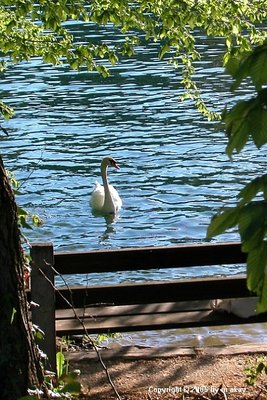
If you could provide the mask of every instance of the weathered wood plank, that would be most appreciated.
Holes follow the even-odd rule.
[[[87,252],[63,253],[55,253],[55,269],[61,274],[85,273],[119,271],[145,270],[153,268],[168,268],[173,267],[177,268],[223,264],[246,263],[246,254],[242,253],[240,243],[232,243],[212,243],[190,244],[176,246],[162,247],[133,248],[113,250],[99,250]]]
[[[162,315],[153,314],[145,315],[123,316],[113,317],[87,318],[82,321],[89,333],[95,333],[108,331],[112,332],[127,331],[127,328],[131,330],[148,329],[152,327],[154,329],[161,328],[167,325],[172,327],[183,324],[191,323],[193,319],[195,324],[201,318],[207,317],[211,312],[210,310],[201,312],[197,311],[193,312],[189,312],[185,314],[181,313],[169,313]],[[83,327],[79,321],[74,319],[69,320],[56,320],[56,333],[65,334],[61,332],[74,332],[83,331]]]
[[[47,356],[50,365],[46,367],[56,372],[56,352],[55,313],[54,275],[53,266],[53,248],[52,243],[36,243],[31,249],[31,255],[32,259],[31,268],[32,266],[31,275],[31,300],[39,306],[32,309],[32,322],[44,332],[44,338],[38,341],[38,344],[42,350]]]
[[[210,310],[206,310],[202,311],[198,311],[170,313],[137,315],[117,316],[93,318],[85,318],[82,325],[77,319],[57,320],[56,323],[56,330],[58,335],[73,334],[80,334],[84,333],[84,325],[88,333],[113,332],[120,332],[148,330],[197,327],[202,326],[214,326],[244,324],[254,322],[266,322],[267,317],[266,314],[261,315],[254,318],[243,319],[226,313],[221,314]]]
[[[72,319],[76,315],[80,318],[88,318],[113,316],[126,315],[135,315],[156,314],[175,312],[189,311],[198,310],[211,310],[210,301],[193,301],[191,302],[181,302],[177,303],[171,302],[166,303],[142,304],[131,305],[121,306],[104,306],[83,308],[69,309],[64,309],[56,310],[56,320],[65,319]]]
[[[70,293],[69,289],[60,288],[59,291],[62,294],[56,293],[56,309],[68,307],[62,298],[62,295],[77,308],[94,305],[127,305],[185,301],[201,300],[205,300],[221,298],[229,298],[246,297],[250,295],[246,285],[246,278],[243,276],[232,276],[230,277],[224,277],[180,280],[163,282],[148,282],[132,284],[125,284],[89,287],[72,287]]]

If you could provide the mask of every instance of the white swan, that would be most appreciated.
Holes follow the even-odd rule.
[[[101,163],[101,174],[103,183],[103,187],[96,181],[95,187],[91,195],[90,204],[93,211],[99,212],[105,214],[116,214],[122,206],[122,201],[117,191],[113,186],[108,183],[107,174],[108,165],[114,167],[119,170],[120,168],[114,159],[110,157],[104,157]]]

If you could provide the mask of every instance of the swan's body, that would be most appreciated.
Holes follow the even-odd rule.
[[[108,165],[117,168],[115,169],[120,169],[115,160],[110,157],[104,157],[101,163],[101,175],[103,183],[103,186],[96,182],[95,187],[91,195],[90,204],[93,210],[105,214],[116,214],[122,206],[122,201],[117,191],[113,186],[108,183],[107,174]]]

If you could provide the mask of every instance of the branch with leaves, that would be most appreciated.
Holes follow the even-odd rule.
[[[267,173],[249,182],[239,193],[237,206],[222,209],[218,214],[214,216],[208,230],[208,237],[219,235],[230,229],[237,228],[242,242],[242,250],[248,254],[247,263],[247,281],[248,289],[257,294],[260,299],[257,309],[258,313],[267,311],[267,277],[266,273],[267,261]],[[235,91],[244,81],[250,79],[255,87],[255,92],[250,99],[240,101],[230,110],[225,109],[222,117],[225,124],[226,131],[228,138],[227,153],[231,158],[235,151],[240,152],[251,138],[257,148],[261,148],[267,141],[267,90],[265,86],[267,82],[267,41],[263,45],[256,47],[253,51],[230,58],[225,68],[235,79],[232,87]]]
[[[200,31],[209,36],[219,36],[225,38],[226,49],[224,60],[227,62],[233,49],[237,52],[250,51],[253,44],[261,45],[265,36],[265,31],[260,28],[260,23],[267,18],[267,1],[255,1],[251,2],[222,0],[205,1],[185,0],[178,2],[174,0],[154,1],[139,0],[132,2],[125,0],[95,0],[91,1],[59,0],[52,1],[46,0],[39,1],[25,0],[6,0],[1,2],[0,9],[0,50],[2,55],[1,68],[2,73],[9,63],[28,61],[33,57],[41,57],[45,63],[57,64],[64,63],[75,69],[86,68],[90,71],[96,70],[106,78],[109,74],[106,62],[112,65],[117,63],[121,58],[134,56],[136,46],[141,42],[147,44],[155,41],[158,45],[158,59],[167,59],[175,68],[179,68],[182,83],[185,90],[185,97],[193,100],[200,111],[211,119],[217,118],[218,114],[211,112],[201,97],[201,93],[194,79],[195,69],[195,62],[200,60],[202,56],[197,49],[195,42],[195,33]],[[81,44],[76,42],[66,22],[81,21],[87,23],[89,28],[94,29],[99,26],[105,26],[119,32],[122,38],[121,44],[115,45],[111,42],[92,42],[87,39]],[[1,102],[0,109],[5,117],[11,117],[12,111]]]

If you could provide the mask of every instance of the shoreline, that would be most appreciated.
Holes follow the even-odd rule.
[[[227,356],[243,354],[247,355],[260,353],[267,353],[267,342],[265,343],[248,343],[240,345],[225,345],[217,346],[195,347],[183,347],[171,346],[159,347],[137,346],[128,346],[112,345],[111,348],[101,348],[98,350],[103,359],[126,359],[130,360],[162,358],[170,358],[180,356],[197,356],[200,354],[210,356],[214,355],[221,356]],[[93,349],[87,350],[83,350],[65,352],[65,355],[68,360],[76,362],[90,360],[97,360],[97,354]]]

